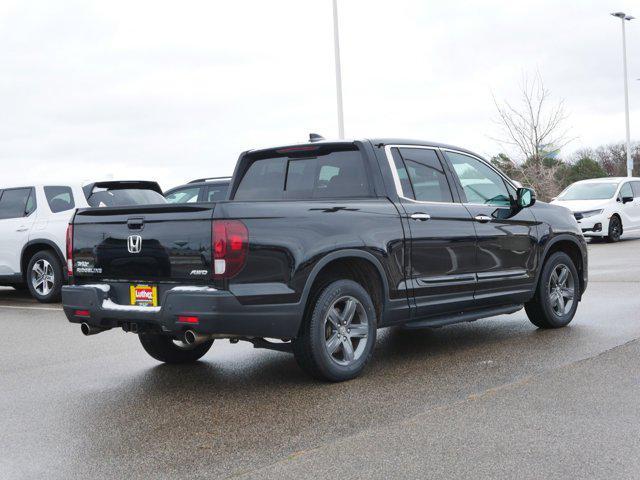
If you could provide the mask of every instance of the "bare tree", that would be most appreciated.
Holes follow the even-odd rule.
[[[506,101],[501,103],[494,97],[494,101],[498,114],[496,121],[501,130],[500,136],[494,139],[504,146],[509,146],[517,151],[519,160],[523,163],[528,161],[538,165],[547,158],[551,157],[570,141],[563,126],[567,116],[562,100],[555,104],[550,104],[550,93],[545,87],[540,73],[536,72],[535,76],[531,79],[525,76],[522,82],[520,100],[518,106]]]
[[[617,143],[598,147],[595,152],[595,158],[609,176],[626,176],[627,172],[626,159],[626,143]],[[633,172],[634,176],[640,174],[640,143],[633,141],[631,153],[634,165]]]
[[[516,105],[506,101],[500,102],[493,96],[498,115],[495,120],[501,130],[498,138],[492,138],[506,148],[515,150],[513,170],[511,174],[514,178],[535,189],[540,199],[548,200],[557,194],[561,186],[561,177],[562,163],[555,158],[560,149],[572,140],[568,138],[564,124],[567,118],[563,102],[551,103],[549,90],[545,88],[540,72],[536,72],[533,78],[523,77],[519,101]]]

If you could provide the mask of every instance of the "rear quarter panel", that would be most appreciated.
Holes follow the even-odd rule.
[[[404,258],[404,236],[400,217],[395,206],[386,198],[364,199],[289,201],[255,201],[251,202],[235,201],[218,203],[213,218],[239,219],[247,226],[249,233],[249,251],[246,265],[238,275],[228,281],[228,288],[244,303],[296,303],[302,301],[307,282],[315,268],[330,254],[355,250],[374,257],[384,272],[388,286],[388,295],[393,299],[406,299],[403,270]]]

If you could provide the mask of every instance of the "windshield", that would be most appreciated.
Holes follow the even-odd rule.
[[[606,183],[577,183],[570,186],[556,198],[559,200],[594,200],[609,199],[613,197],[616,191],[617,185],[618,184],[610,182]]]
[[[152,190],[140,189],[121,189],[111,190],[99,189],[94,191],[87,200],[90,207],[105,207],[124,206],[139,205],[162,204],[167,203],[164,197],[158,193]]]

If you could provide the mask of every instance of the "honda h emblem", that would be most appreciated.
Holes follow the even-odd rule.
[[[142,244],[142,237],[139,235],[130,235],[127,240],[127,248],[129,253],[136,254],[141,252]]]

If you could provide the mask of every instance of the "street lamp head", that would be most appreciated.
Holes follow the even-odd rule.
[[[615,13],[611,13],[611,15],[621,19],[629,21],[633,19],[634,19],[634,17],[623,12],[613,12]]]

